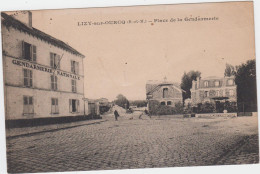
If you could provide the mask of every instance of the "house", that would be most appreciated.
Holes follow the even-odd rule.
[[[146,85],[146,97],[148,101],[148,106],[150,101],[154,100],[158,101],[161,105],[173,106],[174,107],[176,103],[181,102],[183,101],[182,94],[182,89],[181,89],[179,84],[172,82],[167,81],[167,80],[165,77],[163,81],[148,81]]]
[[[64,42],[37,29],[32,26],[32,13],[29,11],[22,11],[11,14],[1,13],[2,31],[3,61],[5,105],[6,120],[24,119],[45,118],[61,117],[66,116],[72,117],[84,115],[84,89],[83,83],[84,79],[83,58],[86,57]]]
[[[227,101],[231,103],[236,104],[237,102],[237,87],[235,83],[235,78],[234,76],[228,77],[219,77],[211,76],[202,79],[199,77],[195,80],[192,81],[191,96],[191,100],[192,106],[196,106],[197,104],[202,103],[208,102],[215,103],[217,108],[221,113],[223,109],[223,103]]]

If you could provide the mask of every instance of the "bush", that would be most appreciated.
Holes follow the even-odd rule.
[[[236,112],[237,112],[237,107],[235,102],[231,102],[227,101],[225,103],[225,108],[229,113]]]
[[[169,115],[178,114],[182,114],[184,110],[183,107],[182,103],[180,102],[176,103],[175,106],[175,107],[165,105],[161,105],[160,102],[156,101],[150,101],[149,104],[149,111],[151,115]]]
[[[100,114],[102,114],[109,111],[110,109],[110,107],[108,106],[99,106]]]
[[[215,104],[213,103],[206,102],[206,103],[201,104],[200,102],[198,105],[198,113],[212,113],[216,112]]]

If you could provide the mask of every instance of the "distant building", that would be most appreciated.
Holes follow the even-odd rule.
[[[98,101],[101,106],[111,105],[110,104],[110,103],[108,99],[106,98],[102,98],[95,100]]]
[[[181,102],[182,102],[183,98],[182,97],[182,89],[181,89],[179,84],[167,81],[166,77],[164,80],[165,81],[148,81],[146,85],[146,96],[148,101],[148,105],[149,105],[149,101],[155,100],[159,102],[160,102],[161,105],[174,106],[175,106],[176,103]]]
[[[228,77],[218,77],[212,76],[206,78],[200,79],[202,78],[196,78],[198,79],[192,81],[191,96],[191,102],[193,106],[195,106],[199,103],[209,102],[213,102],[216,103],[217,108],[219,106],[218,105],[227,101],[235,103],[237,102],[237,87],[234,80],[234,76]]]
[[[2,29],[3,62],[4,82],[6,120],[21,119],[48,118],[55,117],[84,115],[84,94],[83,83],[84,81],[83,58],[86,57],[67,44],[37,29],[32,27],[32,14],[28,11],[23,11],[8,15],[5,13],[1,13]]]

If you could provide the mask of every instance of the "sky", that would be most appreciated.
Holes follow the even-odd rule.
[[[188,4],[176,5],[143,6],[129,7],[94,8],[80,9],[52,10],[32,11],[33,17],[32,23],[34,27],[59,39],[67,43],[87,57],[84,60],[85,92],[85,97],[93,99],[104,97],[113,100],[121,93],[131,100],[138,100],[146,98],[145,84],[149,80],[162,80],[166,76],[169,81],[180,82],[183,73],[192,70],[197,70],[202,73],[202,77],[213,76],[223,76],[226,63],[237,65],[255,57],[253,6],[253,2],[227,2],[223,3]],[[143,23],[94,25],[79,26],[77,22],[92,22],[119,21],[123,21],[147,20],[152,22]],[[159,22],[153,21],[157,19],[183,19],[187,17],[189,18],[200,17],[217,17],[219,20],[205,21]]]

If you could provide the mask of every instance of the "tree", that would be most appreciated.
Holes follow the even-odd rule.
[[[231,77],[229,76],[234,76],[236,74],[235,67],[230,64],[226,64],[226,68],[224,74],[224,76]]]
[[[240,111],[244,110],[247,111],[256,111],[257,109],[257,97],[256,78],[256,66],[254,58],[253,60],[248,60],[247,62],[240,65],[236,67],[237,71],[236,70],[235,82],[237,86],[237,96],[238,106]],[[243,106],[243,110],[242,108]]]
[[[121,94],[120,94],[115,98],[117,98],[114,102],[115,104],[124,108],[127,109],[129,108],[129,102],[125,96]]]
[[[194,79],[195,81],[197,77],[200,77],[201,73],[202,72],[196,71],[192,71],[194,70],[190,71],[187,74],[185,71],[183,77],[182,75],[181,87],[185,92],[182,93],[183,99],[184,102],[186,100],[184,99],[191,98],[191,94],[190,90],[192,87],[192,82]]]
[[[130,105],[140,107],[146,107],[147,105],[147,101],[145,100],[132,100],[134,101],[130,101]]]

